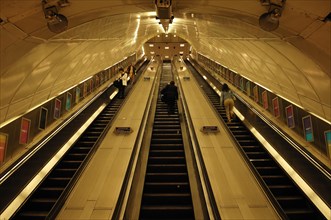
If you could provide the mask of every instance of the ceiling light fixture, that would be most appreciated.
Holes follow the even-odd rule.
[[[42,0],[42,6],[45,17],[47,21],[47,25],[50,31],[54,32],[55,33],[60,33],[66,30],[68,26],[68,22],[67,18],[63,15],[58,13],[58,9],[57,6],[53,5],[49,6],[47,4],[47,0]]]
[[[174,18],[172,8],[172,0],[155,0],[156,15],[156,19],[161,21],[158,23],[162,25],[165,32],[167,32],[169,28],[169,25],[172,24]]]
[[[266,31],[271,31],[276,30],[279,26],[279,20],[282,14],[286,0],[272,0],[274,1],[266,0],[260,0],[261,4],[264,6],[268,6],[269,8],[267,13],[262,14],[259,18],[259,24],[262,29]]]

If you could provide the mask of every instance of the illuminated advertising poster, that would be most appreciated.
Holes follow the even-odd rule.
[[[77,87],[76,90],[76,97],[75,102],[78,103],[80,99],[80,91],[81,91],[79,87]]]
[[[263,105],[264,109],[268,109],[268,100],[267,91],[266,90],[262,92],[262,97]]]
[[[87,95],[87,82],[84,82],[83,87],[83,97],[86,97]]]
[[[24,118],[22,118],[21,123],[20,135],[19,139],[19,143],[22,144],[26,144],[28,143],[29,133],[30,126],[31,120]]]
[[[308,116],[306,116],[302,118],[303,126],[304,133],[306,141],[308,142],[312,142],[314,141],[314,137],[312,124],[311,117],[309,114]]]
[[[235,86],[238,87],[239,87],[240,83],[239,85],[239,75],[236,75],[235,78]]]
[[[61,101],[59,99],[55,99],[54,115],[54,118],[57,119],[60,117],[61,113]]]
[[[234,80],[234,73],[232,71],[230,77],[230,82],[232,82],[233,84]]]
[[[248,80],[246,83],[246,92],[249,97],[251,96],[250,86],[250,82]]]
[[[276,97],[272,100],[273,106],[274,115],[277,119],[280,115],[279,105],[279,101],[278,97]]]
[[[40,130],[44,130],[46,127],[47,121],[48,109],[47,109],[43,107],[42,106],[40,110],[39,123],[39,128]]]
[[[256,102],[260,101],[259,100],[258,91],[258,87],[256,84],[253,88],[254,100]]]
[[[327,148],[328,154],[330,157],[331,151],[331,130],[326,131],[324,133],[326,146]]]
[[[66,110],[69,111],[71,109],[72,95],[71,93],[67,93],[66,104]]]
[[[6,150],[7,146],[8,139],[8,135],[3,133],[0,133],[0,163],[2,163],[4,161],[5,157]]]
[[[291,105],[290,105],[286,107],[286,115],[287,123],[288,127],[293,128],[295,127],[294,118],[293,110],[293,106]]]
[[[94,87],[94,83],[92,79],[89,81],[90,85],[90,89],[89,93],[91,93],[93,91]]]
[[[244,81],[242,77],[240,80],[240,88],[243,92],[244,90]]]
[[[99,76],[96,76],[96,80],[95,78],[96,84],[95,82],[97,88],[99,86],[99,82],[100,82]]]

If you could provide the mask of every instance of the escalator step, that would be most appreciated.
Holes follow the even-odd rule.
[[[161,219],[159,220],[166,219],[173,219],[173,220],[177,219],[186,220],[190,220],[194,219],[194,215],[193,208],[192,206],[185,206],[180,206],[142,206],[141,210],[140,219],[143,220],[150,220]]]
[[[148,163],[155,164],[185,164],[185,157],[183,156],[179,156],[175,157],[149,157],[148,162]]]
[[[184,150],[150,150],[150,151],[149,155],[153,157],[158,156],[169,157],[173,157],[184,156]]]
[[[280,204],[286,211],[286,209],[299,208],[306,208],[306,204],[307,205],[304,198],[301,196],[282,196],[280,197],[276,197],[277,200]]]
[[[191,194],[189,193],[164,193],[155,194],[157,193],[144,193],[143,196],[142,204],[143,206],[149,204],[156,206],[162,205],[163,206],[169,205],[173,206],[182,205],[186,205],[191,204]]]
[[[36,212],[30,211],[26,212],[23,212],[19,213],[18,217],[16,217],[17,219],[24,220],[32,220],[30,219],[37,220],[46,219],[46,218],[48,214],[48,212],[34,211]]]
[[[277,167],[273,166],[267,167],[268,166],[264,167],[258,167],[256,168],[259,173],[261,176],[266,175],[275,175],[279,174],[278,175],[282,173],[282,171]]]
[[[189,182],[173,182],[169,183],[159,182],[147,182],[146,181],[144,191],[145,189],[145,193],[189,193],[190,191],[190,187],[188,183]]]
[[[282,175],[269,175],[267,176],[261,176],[264,181],[268,186],[271,185],[286,185],[290,182],[286,176]]]
[[[65,188],[63,187],[40,187],[36,192],[35,197],[38,198],[54,198],[58,198],[61,194]]]
[[[152,173],[160,173],[165,172],[163,173],[169,172],[167,173],[172,172],[170,173],[178,172],[176,173],[180,172],[182,173],[187,172],[186,165],[184,164],[148,164],[147,168],[147,172]]]
[[[146,173],[145,182],[150,182],[148,183],[155,182],[163,183],[174,182],[188,182],[188,177],[187,173]]]

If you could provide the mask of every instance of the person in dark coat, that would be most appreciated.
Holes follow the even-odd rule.
[[[161,90],[161,94],[163,94],[165,102],[167,103],[168,108],[168,112],[169,114],[173,114],[175,110],[176,99],[177,101],[178,99],[178,94],[177,85],[176,87],[174,81],[171,81],[166,87]]]

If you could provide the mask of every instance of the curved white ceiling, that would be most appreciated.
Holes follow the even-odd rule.
[[[1,0],[1,18],[5,21],[1,27],[0,124],[53,97],[99,71],[104,69],[140,49],[143,43],[163,31],[160,25],[156,22],[153,1],[149,0],[86,1],[70,0],[71,5],[59,11],[68,17],[70,27],[65,32],[55,35],[47,29],[40,4],[33,0],[22,1],[8,0]],[[330,40],[331,28],[330,23],[322,20],[331,11],[330,0],[287,1],[278,29],[271,33],[263,31],[258,25],[258,17],[267,10],[256,0],[207,1],[199,0],[174,0],[174,21],[169,32],[175,33],[190,43],[195,49],[264,87],[317,115],[331,122],[330,61]]]

